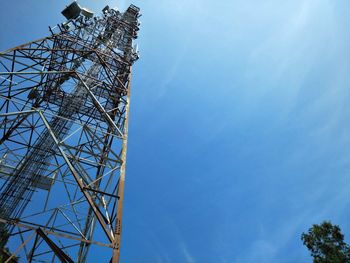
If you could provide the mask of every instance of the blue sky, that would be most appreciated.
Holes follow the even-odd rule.
[[[350,242],[349,210],[350,166],[349,148],[350,144],[349,107],[350,95],[350,39],[349,22],[350,2],[343,0],[291,0],[279,1],[234,0],[210,1],[206,0],[148,1],[135,0],[133,3],[142,9],[141,28],[138,40],[141,58],[135,65],[133,79],[122,253],[122,263],[278,263],[311,262],[311,258],[300,240],[300,235],[314,223],[329,220],[339,225]],[[63,21],[60,11],[71,1],[15,0],[2,2],[0,13],[0,50],[48,35],[47,27]],[[81,4],[97,12],[105,5],[127,7],[130,1],[107,1],[81,0]]]

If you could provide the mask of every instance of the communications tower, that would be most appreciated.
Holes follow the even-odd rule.
[[[138,59],[138,51],[133,42],[139,29],[139,8],[131,4],[124,13],[106,6],[98,18],[86,8],[82,8],[77,2],[73,2],[62,11],[67,20],[51,29],[49,36],[5,51],[0,53],[0,256],[7,262],[95,262],[108,253],[108,262],[119,263],[122,221],[128,126],[129,102],[132,64]]]

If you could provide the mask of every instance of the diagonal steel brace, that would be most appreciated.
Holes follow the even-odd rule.
[[[89,193],[87,192],[86,187],[82,180],[80,180],[79,175],[79,174],[76,170],[64,151],[59,142],[59,141],[56,136],[51,129],[50,125],[46,118],[41,111],[38,111],[38,112],[44,123],[54,141],[71,172],[79,187],[93,211],[102,228],[106,234],[110,242],[114,242],[114,237],[111,233],[107,225],[104,220],[104,216],[102,214],[100,210],[96,205],[93,199]]]

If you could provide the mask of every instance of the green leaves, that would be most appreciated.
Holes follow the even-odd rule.
[[[341,232],[339,226],[330,224],[330,222],[326,221],[319,225],[315,224],[309,229],[307,233],[303,233],[301,236],[303,243],[308,249],[311,253],[311,256],[314,258],[313,263],[350,263],[350,249],[349,245],[344,242],[344,236]]]

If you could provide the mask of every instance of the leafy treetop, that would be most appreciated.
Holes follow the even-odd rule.
[[[314,263],[350,263],[350,249],[349,245],[344,242],[344,236],[341,232],[339,226],[330,224],[330,222],[326,221],[319,225],[315,224],[309,229],[307,233],[303,233],[301,236],[302,241],[311,253]]]

